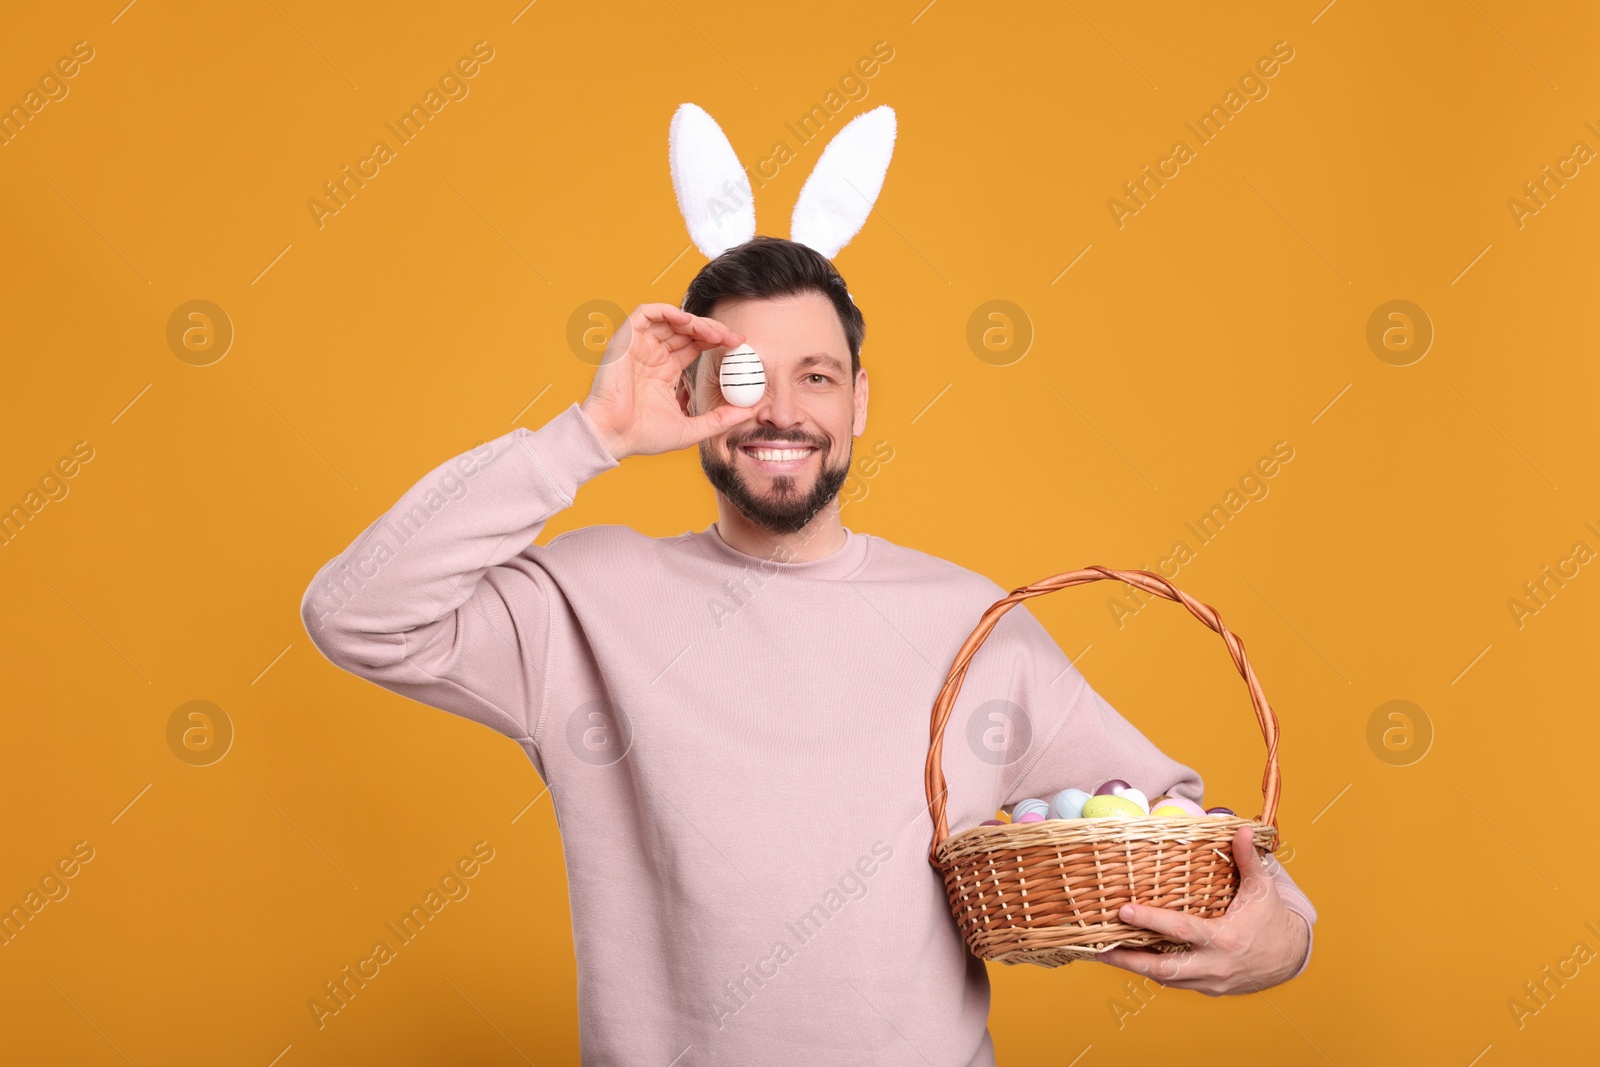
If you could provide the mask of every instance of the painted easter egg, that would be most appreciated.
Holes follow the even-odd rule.
[[[1218,806],[1206,809],[1206,814],[1211,815],[1236,816],[1236,814],[1232,809],[1221,806]]]
[[[1178,809],[1174,811],[1166,811],[1167,815],[1180,814],[1190,816],[1202,816],[1207,813],[1200,805],[1189,799],[1181,796],[1166,795],[1151,802],[1153,815],[1162,814],[1162,809]]]
[[[1049,804],[1041,799],[1029,798],[1017,802],[1014,806],[1012,814],[1014,821],[1022,821],[1023,816],[1030,813],[1037,813],[1042,820],[1048,813]]]
[[[1143,792],[1137,789],[1131,787],[1117,790],[1113,795],[1131,801],[1140,807],[1143,813],[1148,814],[1150,809],[1150,803]]]
[[[981,826],[1000,826],[1009,825],[1006,821],[995,819],[990,819],[984,821],[979,824]]]
[[[722,395],[732,406],[751,407],[763,397],[766,383],[764,367],[758,354],[747,344],[742,344],[726,354],[720,364],[719,379]]]
[[[1002,809],[995,812],[994,820],[1003,823],[1009,823],[1013,820],[1011,814]]]
[[[1120,789],[1124,789],[1131,788],[1130,783],[1119,779],[1113,779],[1107,781],[1097,788],[1094,795],[1107,795],[1114,794]]]
[[[1089,794],[1074,787],[1059,792],[1051,801],[1047,817],[1053,819],[1081,819],[1083,805],[1089,798]]]
[[[1141,807],[1129,799],[1112,794],[1100,794],[1090,798],[1085,802],[1082,813],[1083,818],[1104,818],[1108,817],[1127,818],[1139,818],[1147,814]]]
[[[1029,811],[1017,818],[1015,822],[1019,823],[1043,822],[1045,817],[1043,813],[1036,811]]]

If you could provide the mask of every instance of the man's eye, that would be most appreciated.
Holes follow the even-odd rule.
[[[819,372],[814,372],[807,377],[809,378],[820,378],[824,381],[829,382],[833,380],[828,376]]]

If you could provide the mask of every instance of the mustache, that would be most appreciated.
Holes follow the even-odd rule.
[[[820,449],[824,449],[828,446],[826,441],[818,441],[807,437],[792,435],[784,436],[753,436],[744,438],[737,441],[729,441],[729,449],[742,447],[746,445],[758,445],[762,444],[781,445],[793,444],[797,441],[803,444]]]

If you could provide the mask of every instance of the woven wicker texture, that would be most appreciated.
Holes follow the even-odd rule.
[[[971,951],[980,958],[1055,967],[1119,946],[1175,951],[1189,946],[1117,919],[1118,908],[1128,902],[1188,912],[1204,919],[1223,915],[1240,884],[1230,842],[1240,826],[1253,826],[1254,846],[1270,852],[1278,848],[1276,816],[1280,787],[1277,720],[1246,657],[1243,642],[1223,625],[1217,610],[1186,595],[1157,573],[1093,567],[1056,575],[1014,590],[989,608],[958,653],[933,709],[925,784],[934,833],[928,859],[944,880],[953,913]],[[950,836],[942,755],[944,733],[970,662],[1001,617],[1019,602],[1056,590],[1108,579],[1123,581],[1159,597],[1179,602],[1222,638],[1247,687],[1267,749],[1262,813],[1253,820],[1225,816],[1057,820],[972,828]]]

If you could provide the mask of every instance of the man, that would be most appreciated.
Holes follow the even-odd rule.
[[[520,427],[434,470],[317,574],[302,603],[310,637],[334,663],[396,692],[475,720],[518,741],[550,790],[566,852],[585,1064],[994,1064],[985,964],[967,952],[927,853],[932,831],[923,784],[931,708],[960,646],[1004,588],[964,568],[842,525],[837,497],[867,419],[867,374],[859,359],[865,324],[831,262],[803,244],[760,236],[710,261],[691,285],[683,307],[639,305],[611,340],[587,397],[532,431]],[[1020,799],[1121,778],[1147,793],[1203,798],[1200,775],[1168,757],[1097,695],[1025,607],[1003,616],[966,675],[943,752],[952,832],[968,828]],[[1154,908],[1131,909],[1124,918],[1196,945],[1178,957],[1120,948],[1101,958],[1171,985],[1216,995],[1261,989],[1299,974],[1309,960],[1313,907],[1276,861],[1262,862],[1243,829],[1234,842],[1245,880],[1230,914],[1212,922]],[[627,459],[696,445],[716,495],[717,519],[701,531],[653,539],[620,524],[584,527],[532,544],[583,484]],[[718,390],[719,357],[748,341],[766,364],[766,394],[750,409],[728,405]]]

